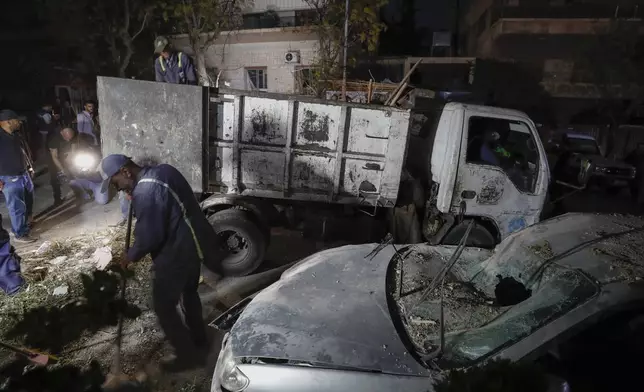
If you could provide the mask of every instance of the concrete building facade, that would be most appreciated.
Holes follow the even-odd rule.
[[[206,56],[206,65],[213,81],[219,74],[219,85],[239,89],[286,93],[300,93],[310,76],[310,69],[315,59],[318,37],[306,27],[311,18],[311,9],[304,0],[255,0],[253,6],[244,13],[244,25],[239,31],[223,32],[208,50]],[[184,34],[174,37],[173,42],[176,48],[192,55],[188,39]]]
[[[536,79],[547,94],[554,99],[565,100],[565,109],[558,107],[558,119],[566,122],[576,113],[597,105],[597,100],[606,99],[606,86],[599,86],[589,67],[587,55],[589,48],[598,45],[598,37],[614,33],[616,25],[632,27],[638,34],[644,33],[642,18],[644,14],[644,0],[470,0],[468,7],[462,11],[460,38],[460,54],[484,59],[512,62]],[[611,99],[632,99],[638,90],[626,80],[611,85]]]

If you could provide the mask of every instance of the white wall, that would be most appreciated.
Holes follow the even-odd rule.
[[[252,7],[245,12],[250,13],[257,13],[264,12],[268,10],[297,10],[310,9],[311,7],[307,4],[305,0],[254,0],[254,3]]]
[[[222,70],[221,82],[226,81],[231,84],[230,88],[241,89],[248,89],[245,67],[267,67],[267,91],[271,92],[294,93],[296,89],[296,69],[311,64],[315,55],[315,46],[318,41],[291,41],[289,42],[247,43],[239,43],[225,46],[215,45],[209,49],[207,57],[207,66]],[[285,64],[284,57],[287,51],[300,51],[300,64]]]
[[[263,30],[247,30],[235,33],[230,37],[221,36],[208,50],[206,57],[206,67],[223,71],[220,80],[220,86],[224,87],[224,82],[229,82],[232,89],[249,89],[250,87],[247,83],[246,68],[266,67],[267,75],[267,92],[296,93],[296,70],[311,65],[315,58],[318,41],[310,34],[296,32],[294,29],[289,32],[282,29],[265,29]],[[288,51],[295,51],[300,53],[300,62],[296,64],[286,64],[284,57]],[[185,38],[179,38],[172,41],[176,48],[187,53],[192,54]]]

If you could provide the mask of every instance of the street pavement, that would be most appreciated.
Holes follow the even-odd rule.
[[[35,178],[34,207],[35,226],[32,233],[40,239],[33,244],[21,244],[13,243],[17,250],[30,249],[37,246],[47,240],[57,240],[81,235],[103,230],[116,223],[121,219],[118,197],[116,197],[106,205],[100,205],[94,202],[81,202],[74,199],[73,194],[68,186],[63,185],[63,195],[66,195],[65,204],[53,209],[53,196],[52,189],[49,183],[49,174],[46,173]],[[0,211],[3,227],[10,232],[11,224],[4,197],[0,192]]]

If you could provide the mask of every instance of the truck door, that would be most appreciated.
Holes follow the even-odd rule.
[[[502,240],[512,233],[538,222],[545,200],[549,175],[547,160],[535,126],[527,117],[490,114],[491,110],[481,111],[466,111],[457,179],[455,187],[452,208],[457,208],[464,202],[466,207],[465,216],[486,217],[495,224]]]

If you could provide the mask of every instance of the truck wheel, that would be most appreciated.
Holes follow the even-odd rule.
[[[483,248],[491,249],[495,247],[496,243],[494,236],[482,225],[479,223],[475,223],[466,242],[466,246],[478,247]],[[469,220],[465,220],[451,229],[444,238],[441,244],[450,245],[458,245],[465,233],[469,224]]]
[[[249,212],[239,209],[228,209],[215,213],[208,218],[216,233],[220,237],[230,254],[222,261],[222,270],[226,276],[245,276],[257,269],[263,260],[267,245],[265,235],[255,222],[252,216]]]

